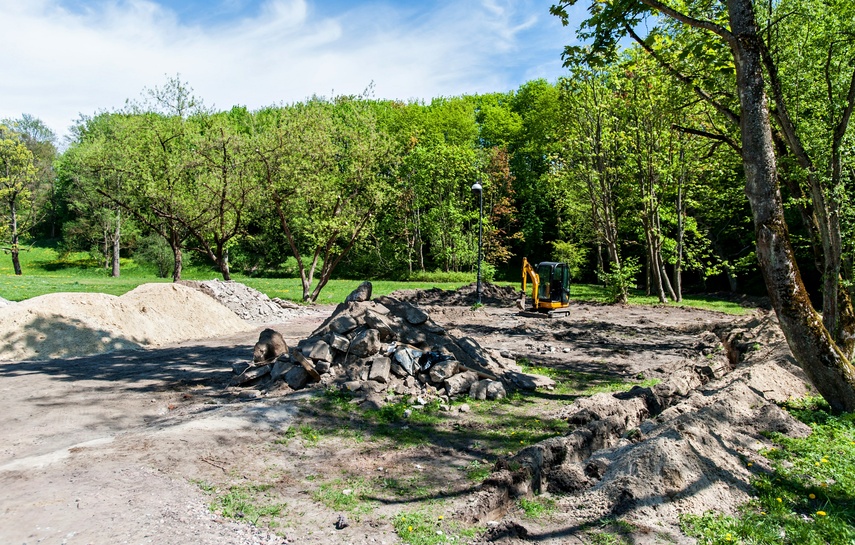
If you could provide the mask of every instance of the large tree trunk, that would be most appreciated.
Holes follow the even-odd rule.
[[[769,295],[790,348],[813,384],[835,411],[855,411],[855,369],[840,350],[823,324],[822,318],[813,308],[801,278],[789,240],[777,178],[777,169],[761,64],[761,49],[751,0],[727,0],[732,36],[730,43],[735,62],[740,102],[743,161],[747,181],[746,191],[752,210],[757,241],[757,256]]]
[[[121,225],[121,211],[117,209],[115,228],[112,239],[112,269],[111,273],[112,277],[120,277],[120,247]]]

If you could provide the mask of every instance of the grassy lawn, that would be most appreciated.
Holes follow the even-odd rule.
[[[65,292],[94,292],[121,295],[144,283],[157,282],[169,282],[172,278],[158,278],[153,267],[137,263],[130,259],[121,259],[121,277],[114,278],[94,261],[88,253],[78,252],[63,256],[51,247],[35,246],[20,254],[23,276],[13,275],[11,259],[8,255],[0,255],[0,297],[13,301],[20,301],[48,293]],[[302,297],[302,286],[299,278],[260,278],[234,273],[233,279],[271,296],[300,303]],[[386,295],[400,289],[420,289],[437,288],[450,290],[459,288],[469,282],[449,282],[372,280],[374,296]],[[673,305],[719,311],[731,314],[743,314],[748,311],[737,303],[709,297],[688,295],[682,302]],[[323,289],[318,299],[318,304],[337,304],[359,285],[362,280],[333,279]],[[570,297],[577,301],[606,302],[606,291],[600,286],[585,284],[572,284]],[[210,267],[189,265],[184,267],[182,275],[183,280],[204,280],[221,279],[219,272]],[[630,304],[658,304],[656,299],[637,291],[630,296]],[[500,285],[519,287],[519,282],[495,282]]]

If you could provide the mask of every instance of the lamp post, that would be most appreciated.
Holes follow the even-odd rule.
[[[477,194],[479,198],[479,221],[478,244],[477,277],[477,304],[480,305],[482,292],[481,285],[481,271],[482,249],[483,213],[483,192],[481,184],[476,182],[471,188],[473,195]]]

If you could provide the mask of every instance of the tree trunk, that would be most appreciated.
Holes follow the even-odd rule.
[[[121,224],[121,211],[117,209],[115,229],[112,239],[112,269],[111,273],[112,277],[120,277],[120,246]]]
[[[751,0],[727,0],[732,36],[730,43],[735,62],[741,110],[742,157],[746,176],[746,192],[751,206],[756,233],[758,261],[775,311],[792,352],[815,387],[835,411],[855,411],[855,369],[842,353],[823,324],[821,316],[813,309],[799,272],[789,240],[777,178],[777,169],[761,64],[761,48]]]
[[[685,171],[682,171],[678,182],[676,203],[677,219],[677,232],[676,259],[674,267],[674,280],[675,300],[678,302],[682,301],[682,277],[681,273],[683,250],[683,240],[684,232],[682,195],[685,179]],[[680,160],[682,166],[684,155],[682,148],[680,151]]]
[[[176,241],[171,241],[171,246],[173,251],[174,259],[173,282],[177,282],[181,280],[181,274],[182,270],[183,258],[180,246]]]

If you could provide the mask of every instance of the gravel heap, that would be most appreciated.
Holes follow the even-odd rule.
[[[477,283],[473,283],[454,290],[443,290],[439,288],[434,288],[426,290],[399,290],[394,292],[389,296],[421,306],[433,305],[438,306],[473,306],[477,301]],[[499,286],[488,283],[482,283],[482,290],[481,303],[487,306],[491,306],[513,308],[522,296],[522,292],[510,286]]]
[[[263,293],[238,282],[228,281],[210,280],[212,281],[182,281],[181,284],[198,290],[208,295],[231,310],[245,321],[257,325],[261,325],[282,322],[297,316],[314,313],[316,311],[308,307],[302,307],[294,303],[277,298],[271,299]]]
[[[407,395],[426,401],[436,397],[449,398],[464,395],[479,399],[497,399],[505,396],[510,388],[527,388],[548,387],[550,380],[521,373],[515,363],[497,354],[488,353],[471,337],[455,338],[434,322],[427,313],[411,304],[391,297],[379,297],[372,300],[349,302],[339,305],[328,319],[306,339],[300,341],[297,346],[273,361],[235,364],[232,385],[250,389],[238,393],[246,397],[255,397],[266,392],[286,393],[315,385],[336,386],[354,393],[358,402],[368,402],[370,407],[380,407],[390,397]]]

